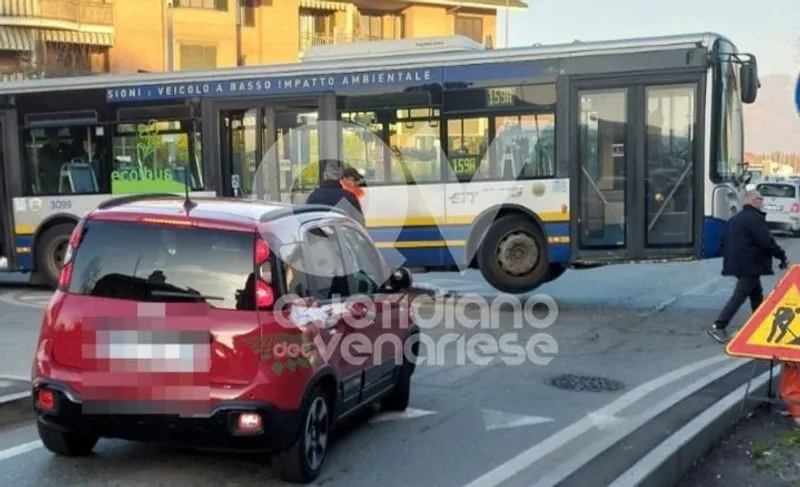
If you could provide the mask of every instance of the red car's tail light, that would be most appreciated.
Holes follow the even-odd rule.
[[[255,293],[255,301],[258,309],[268,309],[272,307],[274,303],[275,297],[271,283],[266,282],[260,275],[256,278]],[[259,235],[255,242],[254,254],[255,262],[255,267],[260,273],[260,269],[263,265],[268,264],[271,254],[271,250],[268,244]]]
[[[82,239],[85,223],[85,219],[82,219],[73,230],[69,240],[67,250],[66,248],[58,285],[60,290],[65,291],[68,289],[71,280],[73,267],[73,259]]]

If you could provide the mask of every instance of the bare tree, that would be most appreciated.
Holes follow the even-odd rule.
[[[91,47],[87,45],[66,43],[43,42],[43,54],[40,68],[45,77],[61,77],[76,76],[91,73]]]

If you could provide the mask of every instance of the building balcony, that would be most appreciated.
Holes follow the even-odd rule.
[[[302,52],[311,47],[319,45],[324,45],[350,43],[359,43],[386,40],[394,40],[394,38],[356,34],[347,34],[338,35],[311,33],[300,33],[300,51]]]
[[[114,19],[114,13],[113,4],[104,0],[0,0],[0,24],[8,26],[41,27],[75,29],[84,26],[100,26],[113,27]]]
[[[109,47],[114,45],[114,14],[113,5],[107,0],[0,0],[0,51],[33,53],[40,50],[40,43],[71,44],[90,46]]]
[[[113,4],[102,1],[94,0],[39,0],[38,2],[42,9],[41,17],[46,18],[84,24],[113,26],[114,18]]]

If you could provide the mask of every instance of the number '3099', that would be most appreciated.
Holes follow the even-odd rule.
[[[50,202],[50,209],[53,210],[63,210],[72,208],[71,201],[67,200],[53,200],[51,201]]]

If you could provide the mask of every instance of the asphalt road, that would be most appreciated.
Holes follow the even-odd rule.
[[[540,343],[557,344],[557,351],[542,344],[535,350],[540,358],[553,357],[549,363],[509,365],[499,357],[487,365],[470,364],[471,355],[459,356],[459,347],[453,344],[430,351],[413,380],[412,410],[401,416],[373,416],[356,422],[334,443],[318,485],[391,486],[420,485],[486,487],[500,485],[529,485],[557,478],[560,470],[580,464],[593,449],[616,439],[657,412],[660,404],[696,381],[732,366],[734,361],[725,357],[721,346],[711,341],[704,332],[726,299],[732,283],[719,277],[719,261],[672,264],[622,265],[582,271],[568,271],[561,279],[538,290],[556,300],[559,311],[554,323],[542,329],[526,325],[514,329],[516,314],[502,311],[486,317],[470,330],[465,325],[475,320],[477,309],[461,300],[421,304],[417,311],[429,334],[434,342],[453,332],[468,337],[484,332],[484,339],[517,333],[516,343],[527,343],[534,335]],[[0,431],[0,484],[24,486],[77,485],[278,485],[265,457],[220,455],[117,441],[101,441],[94,457],[76,460],[54,457],[40,447],[32,424]],[[47,293],[15,288],[0,289],[3,336],[0,358],[1,375],[27,375]],[[477,276],[419,275],[416,280],[490,297],[496,295]],[[596,377],[595,385],[616,386],[618,390],[598,392],[563,390],[550,384],[550,380],[566,374]],[[794,262],[800,262],[800,240],[782,240]],[[541,334],[548,334],[553,340],[546,342]],[[776,278],[764,281],[771,288]],[[562,378],[566,386],[575,384]]]

